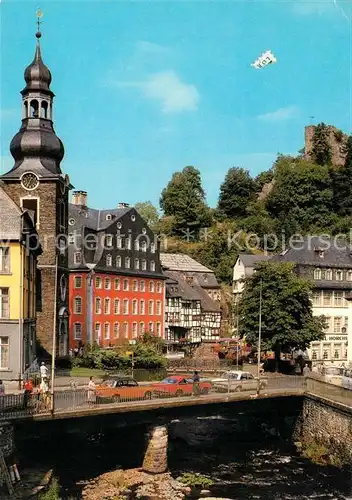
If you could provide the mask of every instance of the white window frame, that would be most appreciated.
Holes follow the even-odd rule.
[[[74,276],[74,288],[77,289],[81,289],[82,287],[82,276]],[[77,280],[79,280],[79,285],[77,285]]]
[[[121,284],[120,278],[115,278],[114,281],[114,289],[116,290],[120,290]]]
[[[10,247],[8,246],[0,246],[0,274],[10,274],[11,270],[10,265]]]
[[[104,300],[104,313],[105,315],[109,315],[110,314],[111,306],[111,301],[109,297],[105,297]]]
[[[95,314],[102,314],[102,301],[101,297],[96,297],[95,300]]]
[[[9,287],[0,287],[0,319],[9,319],[10,315],[10,291]]]
[[[128,279],[124,279],[123,284],[123,291],[129,291],[129,281]]]
[[[112,255],[110,254],[109,253],[106,257],[106,265],[107,267],[111,267],[112,265]]]
[[[110,338],[110,323],[108,322],[104,322],[104,340],[109,340]]]
[[[115,263],[115,267],[117,268],[121,268],[122,260],[120,255],[118,255],[117,257],[116,255]]]
[[[114,301],[114,313],[115,315],[119,315],[120,313],[120,300],[119,298],[115,298]]]
[[[114,338],[116,339],[120,337],[120,326],[119,322],[114,322],[113,330]]]
[[[74,325],[74,339],[77,340],[81,340],[82,338],[82,323],[78,322],[75,322]]]
[[[129,299],[124,299],[123,302],[123,315],[128,315],[129,313]]]
[[[3,370],[9,370],[10,366],[9,367],[10,359],[10,340],[9,336],[0,336],[0,369]],[[6,363],[2,364],[4,356],[5,358],[6,356]]]
[[[153,272],[155,272],[156,267],[155,265],[155,261],[151,261],[150,264],[150,270]]]
[[[82,262],[82,256],[81,252],[75,252],[74,255],[74,264],[81,264]]]
[[[82,315],[82,298],[81,296],[78,296],[74,297],[74,314],[80,315],[81,313]]]
[[[107,290],[111,290],[111,279],[109,278],[104,278],[104,289]]]

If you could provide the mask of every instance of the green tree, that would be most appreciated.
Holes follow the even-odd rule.
[[[312,149],[310,155],[312,161],[318,165],[331,165],[332,159],[332,150],[329,139],[329,127],[323,123],[321,123],[314,127],[314,132],[312,140]]]
[[[214,271],[218,280],[222,283],[232,284],[233,266],[236,260],[238,253],[245,250],[245,233],[233,222],[228,220],[223,222],[218,223],[207,230],[201,236],[201,240],[200,244],[196,246],[192,256],[201,263]]]
[[[266,200],[266,207],[270,216],[277,219],[280,223],[282,229],[289,233],[298,231],[305,232],[329,227],[332,210],[332,193],[331,180],[328,166],[321,166],[299,158],[280,156],[275,165],[275,183],[271,192]]]
[[[254,180],[255,188],[256,192],[259,193],[261,192],[265,184],[271,183],[274,177],[274,172],[272,168],[268,170],[261,172],[256,176]]]
[[[333,208],[336,213],[343,215],[352,215],[352,135],[348,137],[346,148],[346,158],[343,166],[339,168],[335,168],[331,169],[331,173],[333,189]]]
[[[312,287],[310,282],[299,277],[294,271],[294,264],[268,261],[257,264],[255,273],[250,277],[246,278],[244,290],[239,306],[239,311],[241,319],[239,324],[240,334],[246,341],[254,346],[258,345],[258,334],[260,299],[260,289],[262,289],[262,328],[261,333],[262,337],[261,350],[274,350],[278,366],[281,352],[288,352],[292,349],[306,349],[312,341],[317,341],[323,339],[325,322],[322,317],[313,317],[311,300],[310,299]]]
[[[174,173],[169,183],[163,190],[160,199],[160,206],[163,211],[165,216],[174,217],[174,225],[173,232],[182,235],[187,230],[194,231],[196,239],[200,228],[209,226],[211,221],[210,211],[205,201],[205,193],[202,186],[200,171],[191,166],[185,167],[181,172]]]
[[[142,202],[136,203],[135,208],[140,215],[145,221],[152,230],[156,225],[159,220],[159,216],[157,208],[153,205],[151,201],[144,201],[146,202]]]
[[[218,205],[218,212],[228,218],[243,217],[246,213],[246,207],[253,198],[255,191],[255,183],[247,170],[239,167],[231,167],[228,171],[222,184],[220,190]]]

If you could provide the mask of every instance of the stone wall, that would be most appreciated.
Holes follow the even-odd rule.
[[[303,403],[303,408],[302,413],[297,423],[294,435],[294,439],[300,442],[303,449],[313,444],[321,445],[327,449],[328,453],[331,457],[335,457],[343,464],[352,464],[352,408],[341,409],[339,405],[333,406],[331,403],[327,404],[311,397],[306,397]]]
[[[143,464],[143,471],[146,472],[156,474],[163,473],[167,470],[168,436],[167,426],[159,426],[154,428],[153,428],[150,439],[144,459]]]
[[[346,154],[345,151],[345,147],[348,136],[345,134],[341,134],[336,127],[331,126],[327,126],[329,134],[329,143],[331,147],[332,153],[332,164],[338,166],[342,166],[344,163]],[[305,126],[305,157],[310,160],[310,153],[313,147],[313,138],[315,129],[315,125]]]

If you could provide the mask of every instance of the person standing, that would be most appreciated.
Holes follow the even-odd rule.
[[[40,391],[40,395],[45,407],[47,408],[49,403],[49,387],[48,380],[46,377],[42,379],[39,390]]]
[[[310,373],[310,369],[307,363],[306,363],[303,369],[303,376],[307,377]]]
[[[96,401],[96,385],[93,380],[93,378],[91,375],[90,378],[88,385],[88,403],[90,404],[94,404]]]
[[[24,384],[24,407],[26,408],[28,407],[28,403],[31,397],[32,397],[33,391],[34,389],[33,384],[31,379],[28,379]]]
[[[42,381],[46,378],[48,378],[48,369],[45,364],[46,363],[42,362],[40,368],[41,381]]]
[[[192,376],[193,384],[193,395],[196,396],[200,394],[200,379],[199,375],[197,371],[195,371],[193,377]]]

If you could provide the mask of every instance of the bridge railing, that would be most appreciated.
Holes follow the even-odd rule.
[[[329,382],[322,376],[313,374],[306,378],[306,392],[314,394],[325,398],[333,401],[341,403],[347,406],[352,407],[352,390],[343,387]]]
[[[223,397],[226,392],[232,398],[237,393],[255,396],[257,392],[257,380],[239,381],[214,380],[211,382],[202,377],[201,383],[197,385],[190,383],[182,385],[168,384],[146,384],[135,386],[114,388],[97,386],[95,390],[89,390],[88,387],[83,388],[57,389],[54,394],[54,413],[57,414],[85,410],[91,408],[104,408],[115,407],[121,404],[142,405],[157,402],[160,407],[164,401],[175,399],[184,400],[203,399],[210,402]],[[275,377],[267,378],[263,376],[260,380],[260,394],[275,395],[294,395],[308,393],[323,397],[327,399],[345,404],[352,407],[352,391],[322,381],[316,378],[296,376]],[[0,420],[8,420],[40,415],[50,415],[52,406],[51,395],[46,396],[34,394],[26,397],[22,394],[0,396]]]

